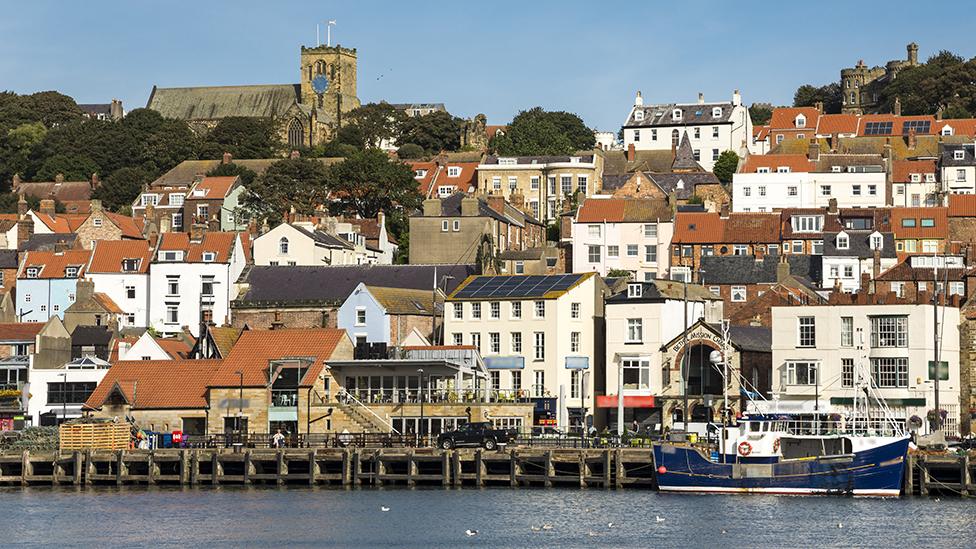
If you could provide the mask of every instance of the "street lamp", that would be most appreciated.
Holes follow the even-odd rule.
[[[419,383],[420,405],[420,423],[418,430],[419,440],[423,440],[425,422],[424,411],[424,370],[420,368],[416,370],[419,374]]]

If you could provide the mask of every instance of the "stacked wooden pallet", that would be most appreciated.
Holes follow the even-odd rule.
[[[60,438],[60,450],[66,450],[106,449],[110,450],[125,449],[129,448],[130,438],[130,426],[126,423],[104,422],[106,423],[84,423],[64,424],[60,426],[59,434]]]

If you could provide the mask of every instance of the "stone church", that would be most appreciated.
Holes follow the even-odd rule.
[[[311,147],[328,141],[342,124],[344,113],[361,106],[357,94],[357,49],[321,45],[316,47],[302,46],[300,56],[300,83],[294,84],[163,88],[154,86],[146,107],[158,112],[165,117],[185,120],[196,133],[206,133],[225,117],[248,117],[270,119],[274,121],[283,142],[293,149]]]

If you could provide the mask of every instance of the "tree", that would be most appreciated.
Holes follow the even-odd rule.
[[[739,158],[737,154],[729,149],[721,153],[713,168],[713,173],[722,183],[726,184],[731,183],[734,174],[738,167]]]
[[[338,212],[352,211],[364,218],[374,218],[380,211],[389,212],[397,206],[408,210],[418,207],[421,201],[413,171],[409,166],[400,162],[392,162],[382,150],[368,149],[357,153],[334,165],[329,171],[330,188],[333,195],[333,209]]]
[[[376,148],[380,146],[383,141],[395,142],[399,138],[402,126],[406,116],[402,111],[385,102],[362,105],[350,111],[346,116],[361,132],[365,146]]]
[[[76,181],[89,179],[93,173],[98,173],[98,166],[92,159],[85,156],[59,154],[46,158],[31,180],[38,181],[54,181],[58,175],[62,175],[66,180]]]
[[[634,276],[632,272],[624,269],[618,269],[610,269],[607,274],[607,278],[625,278],[630,279]]]
[[[754,104],[748,108],[753,125],[764,125],[768,124],[771,118],[773,108],[768,105],[760,104]]]
[[[126,206],[130,206],[139,195],[146,184],[150,182],[152,176],[140,167],[127,167],[118,169],[108,176],[94,192],[92,197],[100,200],[107,209],[114,211],[118,211]]]
[[[409,143],[402,145],[398,148],[397,153],[398,158],[403,159],[409,159],[413,160],[422,158],[425,154],[424,148],[413,143]]]
[[[243,195],[242,208],[253,217],[259,219],[267,219],[270,224],[278,224],[285,215],[292,212],[308,215],[315,213],[317,207],[327,203],[329,193],[328,184],[329,176],[327,167],[319,160],[299,157],[280,160],[269,166],[261,176],[255,178],[248,191]]]
[[[580,117],[574,114],[560,111],[551,112],[545,111],[539,106],[527,111],[520,112],[513,120],[503,135],[499,135],[492,139],[489,147],[498,154],[512,156],[569,155],[581,150],[588,150],[593,148],[596,140],[591,129],[587,128]]]
[[[806,84],[799,87],[794,94],[794,107],[814,107],[818,102],[823,103],[824,113],[840,113],[843,99],[843,94],[839,83],[835,83],[837,82],[818,87]]]
[[[444,151],[457,151],[460,146],[460,139],[463,122],[460,118],[454,117],[445,111],[436,111],[423,116],[406,118],[402,125],[402,132],[398,142],[414,144],[419,146],[429,153],[434,154]]]
[[[202,158],[220,158],[224,152],[229,152],[236,158],[269,158],[280,152],[282,145],[276,133],[272,120],[243,117],[228,117],[221,120],[202,140],[200,154]]]
[[[33,150],[43,139],[47,132],[46,128],[41,122],[23,123],[11,129],[0,140],[0,187],[4,188],[15,173],[25,173],[29,159]]]
[[[882,112],[893,112],[896,99],[900,102],[902,115],[931,114],[942,108],[945,117],[954,118],[964,118],[976,115],[976,59],[966,61],[953,53],[943,50],[920,65],[903,69],[898,72],[897,78],[872,83],[867,87],[867,92],[878,96],[878,110]]]
[[[240,176],[242,184],[246,189],[250,186],[257,176],[256,172],[233,162],[224,164],[224,163],[219,164],[214,168],[207,172],[206,176]]]

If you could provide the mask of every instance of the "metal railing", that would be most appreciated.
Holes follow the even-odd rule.
[[[418,404],[422,401],[426,404],[458,404],[491,402],[496,403],[528,403],[532,401],[529,392],[524,390],[466,390],[434,389],[420,391],[416,389],[411,390],[395,389],[353,389],[345,392],[345,394],[352,395],[360,401],[366,404]]]
[[[401,434],[393,427],[392,423],[376,414],[373,410],[347,391],[341,394],[342,398],[341,402],[348,406],[350,402],[354,403],[359,407],[354,407],[355,410],[364,410],[381,422],[380,425],[389,429],[391,433]],[[368,420],[369,416],[363,416]]]

